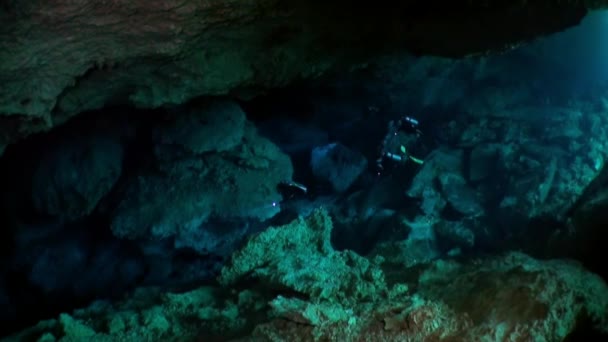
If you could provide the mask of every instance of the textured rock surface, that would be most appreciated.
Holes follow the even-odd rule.
[[[243,249],[233,254],[230,265],[223,269],[219,280],[221,284],[228,286],[248,278],[259,279],[273,287],[286,287],[313,298],[315,302],[328,301],[340,306],[355,300],[372,300],[377,296],[387,291],[383,275],[376,262],[372,262],[350,251],[336,252],[330,244],[330,235],[333,227],[331,219],[324,210],[317,210],[306,219],[300,218],[285,226],[271,228],[252,238]]]
[[[123,301],[112,304],[98,302],[90,307],[43,322],[13,337],[19,340],[79,341],[84,339],[98,341],[192,341],[220,339],[230,341],[412,341],[561,341],[582,322],[595,327],[596,331],[608,332],[608,286],[598,277],[588,272],[577,264],[563,260],[539,261],[519,253],[468,262],[441,260],[412,269],[391,258],[378,257],[371,261],[349,252],[335,252],[328,241],[332,223],[326,212],[319,210],[306,219],[301,218],[285,226],[271,228],[251,239],[243,249],[234,255],[233,264],[225,268],[220,279],[224,289],[205,287],[179,294],[161,293],[156,290],[139,290]],[[263,285],[244,290],[230,286],[241,280]]]
[[[289,157],[270,141],[260,135],[250,122],[246,122],[245,115],[235,102],[214,101],[165,122],[155,130],[154,148],[158,165],[139,174],[130,181],[115,210],[111,226],[114,235],[123,238],[135,238],[157,239],[177,236],[178,241],[188,242],[197,250],[205,250],[204,241],[198,242],[198,238],[203,238],[202,228],[210,218],[229,219],[250,218],[265,220],[276,214],[280,208],[281,195],[277,190],[277,184],[292,179],[293,169]]]
[[[502,2],[489,4],[485,1],[457,1],[441,12],[436,10],[438,5],[424,1],[405,1],[387,6],[375,3],[338,1],[330,3],[301,1],[258,0],[245,3],[231,0],[189,1],[153,1],[123,0],[106,2],[84,1],[8,1],[0,5],[0,114],[9,115],[0,121],[0,146],[33,132],[48,129],[82,111],[118,103],[149,107],[180,103],[197,96],[224,94],[239,90],[242,96],[252,90],[284,85],[296,79],[314,77],[335,66],[360,61],[388,50],[408,48],[413,52],[457,56],[501,48],[536,35],[553,32],[575,24],[585,15],[587,6],[597,6],[603,2],[573,1],[556,5],[551,1],[512,4]]]
[[[338,143],[332,143],[323,146],[319,146],[312,149],[310,166],[313,174],[318,180],[326,182],[331,185],[335,192],[345,192],[357,179],[365,170],[367,166],[367,161],[363,155],[358,151],[350,149],[342,144]]]
[[[242,140],[245,133],[245,127],[246,119],[245,114],[235,102],[218,100],[195,107],[184,113],[177,111],[175,120],[157,128],[154,139],[158,145],[156,153],[160,159],[164,159],[168,156],[163,156],[163,152],[168,152],[168,155],[175,154],[174,148],[180,148],[191,154],[201,154],[209,152],[224,152],[236,147]],[[164,151],[167,149],[174,149],[171,151]]]
[[[36,208],[43,213],[61,218],[63,220],[72,220],[81,218],[91,213],[102,197],[108,193],[117,181],[122,171],[123,148],[118,137],[98,135],[100,134],[69,139],[42,157],[34,175],[32,187],[32,199]]]

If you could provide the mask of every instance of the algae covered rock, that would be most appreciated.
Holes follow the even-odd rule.
[[[14,336],[9,340],[56,341],[213,341],[422,341],[442,340],[457,341],[562,341],[579,328],[579,324],[594,328],[597,332],[608,333],[608,285],[600,278],[573,262],[565,260],[539,261],[520,253],[464,261],[440,260],[410,268],[401,264],[395,255],[378,255],[371,261],[353,253],[334,250],[329,241],[332,225],[329,215],[321,208],[306,218],[300,218],[287,225],[271,228],[252,237],[224,268],[219,279],[221,286],[207,286],[180,293],[164,292],[158,289],[139,289],[124,299],[114,303],[100,302],[52,320],[44,321]]]
[[[270,291],[278,294],[269,301],[269,317],[287,321],[289,325],[294,324],[306,326],[308,330],[305,335],[314,340],[340,340],[359,335],[361,329],[365,327],[361,320],[374,310],[383,307],[394,299],[397,303],[408,297],[408,286],[398,283],[391,287],[387,285],[384,274],[380,266],[383,261],[381,257],[369,260],[351,251],[335,251],[331,245],[330,237],[333,226],[330,216],[324,209],[318,209],[306,218],[301,217],[286,225],[278,227],[272,227],[250,239],[242,249],[234,254],[230,263],[222,271],[218,281],[224,286],[233,286],[240,282],[251,280],[262,282]],[[284,331],[274,330],[271,322],[270,326],[262,325],[257,327],[252,336],[264,340],[301,340],[302,336],[292,336]]]
[[[460,263],[448,260],[439,260],[428,267],[419,277],[419,295],[432,301],[444,303],[450,308],[461,315],[466,314],[468,329],[459,333],[466,340],[480,340],[491,338],[502,341],[509,340],[562,341],[581,323],[587,324],[604,333],[608,332],[608,286],[600,277],[586,270],[577,262],[566,260],[554,260],[540,261],[521,253],[513,252],[506,255],[472,263]]]
[[[115,303],[97,302],[88,307],[59,315],[58,319],[42,321],[36,325],[10,337],[0,340],[4,342],[15,341],[46,341],[68,342],[91,341],[99,342],[134,341],[143,341],[156,342],[205,341],[212,337],[220,336],[225,341],[242,333],[248,322],[246,318],[265,306],[257,294],[246,290],[233,295],[211,287],[203,287],[182,293],[164,293],[155,288],[139,289],[123,300]]]
[[[263,340],[290,341],[433,341],[437,340],[462,341],[561,341],[580,328],[579,324],[605,334],[608,330],[608,287],[602,279],[574,263],[562,260],[540,261],[519,253],[512,253],[504,256],[461,263],[454,261],[439,260],[422,268],[411,284],[414,290],[407,290],[408,295],[394,295],[383,299],[379,298],[373,306],[367,306],[363,303],[349,307],[336,307],[328,303],[316,303],[309,300],[293,299],[289,302],[280,297],[270,303],[281,317],[257,326],[250,336]],[[385,273],[387,277],[406,279],[412,275],[412,271],[396,268]],[[393,286],[391,293],[397,293],[402,286]]]
[[[330,237],[333,226],[331,219],[326,211],[319,209],[306,218],[301,217],[284,226],[270,228],[249,240],[244,248],[233,254],[230,264],[223,268],[218,282],[226,286],[248,278],[255,278],[278,288],[287,288],[307,296],[313,301],[335,301],[339,303],[347,303],[355,301],[373,301],[377,298],[388,294],[388,289],[382,272],[378,264],[349,251],[338,252],[333,249],[330,242]]]

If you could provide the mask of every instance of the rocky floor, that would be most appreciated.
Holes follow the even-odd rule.
[[[372,261],[350,252],[336,252],[328,241],[333,224],[325,211],[317,210],[308,217],[298,219],[285,226],[273,227],[254,237],[234,255],[229,264],[222,271],[219,280],[221,287],[203,287],[180,293],[163,292],[153,289],[139,289],[121,301],[113,303],[99,302],[70,314],[62,314],[56,319],[41,322],[36,326],[3,341],[240,341],[536,341],[560,341],[579,333],[608,334],[608,285],[571,260],[536,260],[524,254],[515,252],[490,258],[465,260],[445,259],[407,268],[377,254]]]

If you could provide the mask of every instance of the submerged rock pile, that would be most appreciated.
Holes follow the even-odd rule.
[[[376,256],[372,261],[348,251],[342,252],[334,250],[329,242],[332,225],[331,219],[323,209],[318,209],[306,218],[300,218],[284,226],[273,227],[251,238],[241,250],[234,254],[229,265],[225,266],[219,278],[220,287],[203,287],[183,293],[163,293],[155,289],[140,289],[121,302],[111,303],[98,302],[85,309],[62,314],[59,318],[42,322],[9,339],[41,341],[124,341],[129,340],[152,341],[195,341],[206,340],[229,341],[348,341],[511,340],[555,341],[564,339],[582,322],[594,324],[598,332],[608,332],[608,286],[598,277],[586,271],[576,263],[565,260],[538,261],[518,252],[482,260],[440,260],[409,269],[390,259]],[[245,290],[238,284],[248,284]]]

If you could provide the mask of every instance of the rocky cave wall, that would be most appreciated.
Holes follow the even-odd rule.
[[[375,198],[379,190],[363,191],[334,206],[336,231],[350,249],[363,248],[357,240],[377,241],[388,236],[375,236],[384,216],[396,213],[392,202],[402,203],[405,196],[455,208],[457,216],[449,225],[421,220],[401,221],[388,238],[413,237],[398,247],[406,251],[398,262],[410,266],[436,258],[436,252],[419,249],[428,237],[416,235],[433,224],[447,250],[472,249],[471,240],[495,250],[497,237],[526,248],[548,237],[547,230],[529,231],[528,219],[540,214],[563,219],[575,198],[600,172],[605,154],[604,87],[574,89],[569,81],[580,80],[577,68],[556,83],[554,72],[573,62],[556,53],[564,46],[548,42],[513,51],[513,44],[578,23],[590,2],[479,5],[472,1],[429,14],[433,4],[405,2],[395,7],[369,7],[338,2],[331,6],[273,1],[251,4],[223,1],[171,4],[164,2],[93,4],[39,1],[34,4],[5,2],[0,10],[4,25],[0,30],[0,109],[1,145],[12,144],[36,132],[50,131],[9,147],[2,164],[6,228],[0,299],[7,318],[24,325],[39,318],[26,310],[38,302],[41,317],[87,304],[90,299],[122,295],[126,290],[139,285],[189,286],[213,278],[226,257],[250,234],[262,228],[253,221],[272,217],[280,208],[275,185],[309,166],[310,150],[336,140],[343,144],[337,153],[363,174],[365,158],[371,161],[388,119],[410,111],[435,124],[427,126],[429,135],[457,147],[445,153],[435,154],[426,167],[412,171],[413,183],[392,184],[392,198]],[[474,191],[524,199],[508,208],[494,220],[513,219],[484,236],[484,221],[474,221],[501,202],[481,203]],[[400,51],[456,57],[505,49],[512,53],[465,59],[421,58]],[[464,150],[471,152],[475,187],[465,184],[472,176],[461,174]],[[416,186],[431,180],[440,185],[429,193]],[[499,170],[486,168],[493,155],[501,155]],[[283,108],[258,106],[259,101],[274,104],[284,101]],[[369,252],[382,256],[395,252],[380,248]],[[455,194],[470,194],[461,207]],[[347,185],[333,184],[333,191],[344,191],[353,179]],[[497,190],[489,187],[501,181],[505,187]],[[278,87],[289,88],[284,93],[272,93]],[[363,140],[360,134],[372,134],[375,138]],[[527,149],[512,150],[513,142]],[[301,88],[287,87],[299,82]]]
[[[116,1],[99,3],[92,1],[4,1],[0,9],[0,100],[0,151],[8,144],[34,132],[47,130],[82,112],[113,104],[128,104],[141,108],[151,108],[182,103],[197,96],[231,94],[246,98],[270,88],[283,86],[295,80],[315,77],[335,68],[348,68],[366,61],[368,57],[391,51],[406,49],[415,53],[458,57],[509,48],[520,42],[577,24],[589,8],[602,7],[603,1],[577,1],[559,2],[547,1],[513,2],[455,1],[449,5],[427,1],[371,2],[336,1],[329,4],[319,1],[260,0],[246,3],[230,0],[208,1]]]
[[[504,54],[458,60],[397,53],[374,59],[367,67],[310,80],[244,102],[220,96],[200,98],[182,105],[154,110],[114,107],[83,113],[45,134],[38,134],[8,147],[1,163],[4,219],[15,218],[5,225],[4,294],[0,298],[25,321],[36,317],[26,310],[33,303],[42,303],[37,311],[44,317],[88,303],[90,299],[120,295],[132,287],[156,285],[177,289],[211,281],[227,258],[244,239],[270,223],[256,223],[286,208],[304,214],[320,204],[330,209],[335,225],[333,242],[340,249],[352,249],[363,255],[392,255],[396,253],[379,242],[400,241],[398,263],[414,267],[449,252],[500,251],[514,247],[543,256],[578,256],[568,234],[554,250],[549,238],[580,193],[599,174],[606,149],[605,85],[578,81],[587,79],[592,53],[598,45],[585,29],[571,31]],[[424,166],[391,169],[392,182],[369,182],[378,145],[386,132],[387,121],[407,113],[421,119],[430,154]],[[291,178],[303,182],[314,194],[309,201],[281,201],[273,185]],[[592,249],[586,249],[585,261],[598,261],[603,237],[596,236]],[[560,52],[575,38],[582,49],[567,56]],[[544,225],[532,220],[541,214],[554,219]],[[319,162],[311,167],[311,151],[317,151]],[[589,247],[587,234],[575,247]],[[330,183],[321,193],[332,201],[325,202],[317,186]],[[445,207],[453,211],[445,220]]]

